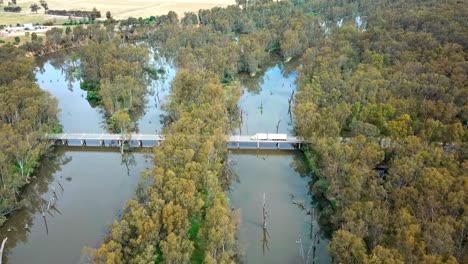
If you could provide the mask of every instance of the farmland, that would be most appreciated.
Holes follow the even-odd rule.
[[[47,2],[50,9],[59,10],[91,10],[95,8],[100,11],[104,17],[106,11],[110,11],[115,19],[125,19],[131,16],[136,18],[141,17],[148,17],[152,15],[157,15],[166,14],[170,11],[175,11],[181,16],[186,12],[196,12],[200,9],[209,9],[216,6],[224,7],[231,4],[235,4],[235,0],[144,0],[118,0],[114,1],[108,0],[96,0],[92,1],[86,0],[69,1],[49,0]],[[0,24],[6,25],[20,23],[40,23],[55,19],[63,19],[63,17],[57,16],[51,16],[45,15],[43,9],[39,10],[37,14],[31,13],[29,8],[30,4],[34,2],[38,3],[38,1],[32,1],[26,0],[24,1],[18,0],[18,4],[23,10],[19,13],[5,13],[2,8],[6,6],[6,2],[0,6]]]

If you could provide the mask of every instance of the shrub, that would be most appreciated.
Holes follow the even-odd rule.
[[[100,104],[100,103],[102,99],[98,92],[96,91],[89,91],[88,90],[86,99],[88,100],[91,105],[96,105]]]
[[[70,16],[79,17],[84,17],[101,18],[101,12],[96,10],[90,11],[76,10],[72,11],[64,10],[50,10],[50,9],[46,11],[46,14],[55,15],[67,16],[72,17]]]
[[[85,81],[87,80],[80,82],[80,88],[85,91],[98,91],[99,89],[99,82],[91,81]]]
[[[37,41],[33,41],[31,42],[26,42],[19,47],[22,49],[28,51],[37,53],[41,51],[43,47],[41,43],[42,42]]]
[[[17,13],[21,12],[22,8],[21,10],[21,7],[17,6],[6,6],[8,7],[4,7],[4,12],[13,12]]]

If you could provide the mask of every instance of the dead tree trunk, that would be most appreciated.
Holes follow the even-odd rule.
[[[243,111],[244,110],[240,109],[239,120],[240,118],[239,122],[240,121],[239,127],[239,131],[240,133],[238,134],[242,135],[242,131],[243,119]]]
[[[263,232],[263,238],[262,242],[263,250],[263,255],[265,255],[265,251],[268,250],[269,252],[269,247],[268,243],[269,235],[267,228],[267,219],[269,216],[269,212],[267,208],[266,200],[266,196],[264,192],[263,197],[263,206],[262,210],[263,218],[263,222],[262,226]]]
[[[0,248],[0,264],[2,264],[3,254],[4,247],[7,241],[8,237],[6,237],[3,241]]]
[[[288,100],[288,113],[290,116],[291,121],[292,119],[292,110],[291,112],[292,105],[294,98],[295,90],[293,90],[289,99]]]
[[[304,264],[305,264],[305,259],[303,246],[303,242],[301,236],[299,236],[299,240],[295,242],[298,244],[299,244],[299,254],[302,259]]]
[[[278,135],[279,131],[279,126],[281,122],[281,119],[279,119],[277,124],[276,127],[276,132]]]
[[[45,212],[42,205],[40,206],[41,208],[41,212],[45,225],[46,229],[46,233],[48,236],[48,227],[46,217]]]

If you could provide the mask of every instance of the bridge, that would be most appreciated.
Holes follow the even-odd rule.
[[[86,133],[63,133],[61,134],[47,134],[46,139],[53,141],[57,144],[61,145],[100,146],[120,146],[124,143],[138,147],[152,147],[157,146],[166,139],[162,135],[154,134],[123,134],[96,133],[92,134]],[[300,146],[303,142],[302,140],[296,137],[287,136],[286,139],[256,139],[252,136],[238,135],[229,135],[225,137],[231,149],[251,149],[255,148],[260,149],[272,149],[272,147],[280,149],[281,145],[288,147],[282,149],[293,149]]]

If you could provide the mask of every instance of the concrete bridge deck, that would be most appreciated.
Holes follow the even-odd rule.
[[[162,135],[154,134],[130,134],[126,135],[103,133],[63,133],[61,134],[47,134],[46,138],[60,144],[67,145],[79,145],[84,146],[93,145],[102,146],[109,145],[111,146],[116,143],[119,145],[125,142],[133,146],[134,145],[141,147],[152,147],[160,143],[165,140]],[[286,140],[274,139],[263,140],[259,139],[252,139],[252,136],[238,135],[226,135],[226,141],[231,145],[230,148],[247,149],[257,148],[258,149],[272,149],[271,144],[279,148],[282,143],[284,145],[295,146],[304,142],[296,137],[287,136]]]

